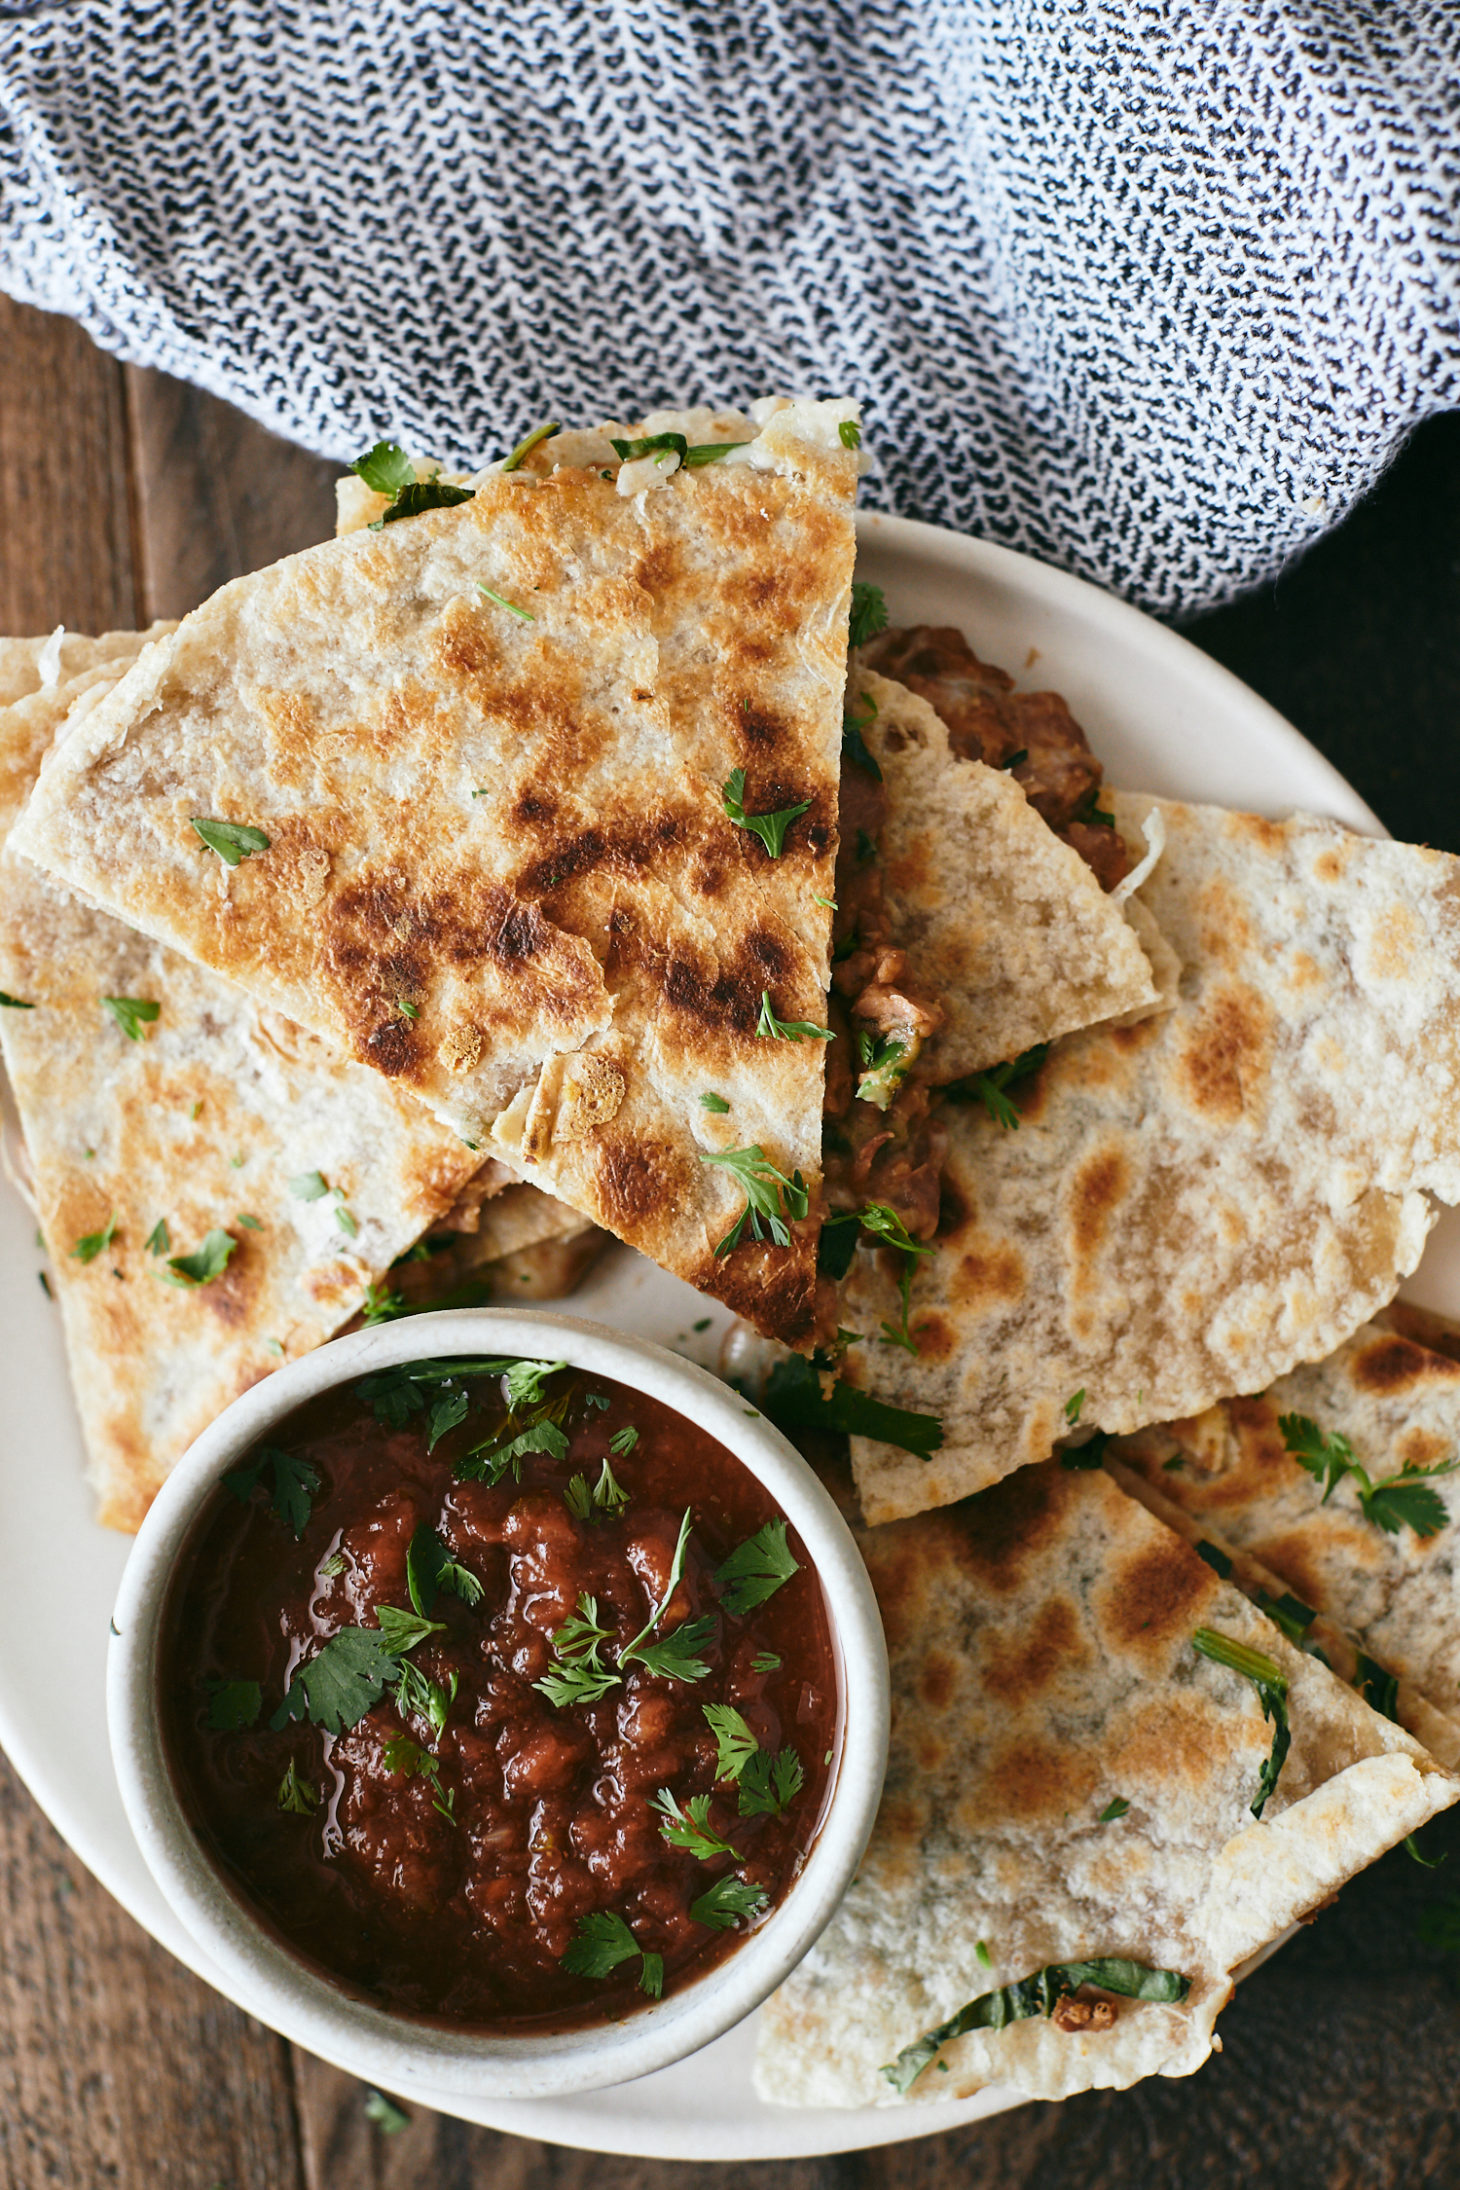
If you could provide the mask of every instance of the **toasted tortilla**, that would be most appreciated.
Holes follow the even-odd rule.
[[[1240,1964],[1317,1906],[1359,1868],[1460,1796],[1460,1783],[1277,1629],[1107,1476],[1045,1463],[960,1506],[864,1533],[860,1539],[888,1632],[894,1714],[887,1780],[870,1844],[838,1913],[811,1953],[761,2011],[755,2079],[763,2098],[803,2106],[893,2105],[963,2098],[994,2082],[1045,2099],[1194,2071],[1213,2049],[1213,2026]],[[901,2100],[880,2069],[968,2002],[1056,1963],[1116,1956],[1187,1977],[1191,1990],[1178,2005],[1115,1998],[1109,2027],[1061,2028],[1081,2013],[1021,2020],[951,2041]],[[1268,1656],[1286,1676],[1293,1744],[1259,1822],[1249,1809],[1274,1734],[1251,1682],[1197,1654],[1190,1639],[1202,1625]],[[1129,1809],[1102,1822],[1112,1801]]]
[[[854,405],[803,403],[770,410],[743,452],[620,495],[615,464],[481,475],[470,502],[335,539],[224,588],[141,660],[47,768],[15,837],[25,856],[419,1097],[467,1140],[481,1143],[504,1110],[495,1148],[618,1236],[794,1343],[811,1330],[816,1223],[801,1224],[790,1244],[715,1253],[746,1205],[734,1176],[700,1158],[754,1145],[816,1193],[824,1064],[821,1043],[757,1039],[763,993],[783,1020],[823,1017],[827,975],[840,744],[858,459],[839,434]],[[740,768],[748,814],[798,807],[779,857],[725,812],[723,789]],[[199,841],[192,816],[259,829],[269,844],[231,867]],[[721,1116],[699,1106],[706,1090],[729,1102]]]
[[[1199,1411],[1331,1352],[1391,1297],[1417,1262],[1436,1213],[1429,1196],[1460,1200],[1460,862],[1442,853],[1358,837],[1326,821],[1298,816],[1286,822],[1116,794],[1116,816],[1131,834],[1154,805],[1165,823],[1166,851],[1138,893],[1183,964],[1175,1008],[1129,1028],[1096,1028],[1065,1038],[1020,1093],[1019,1128],[1003,1128],[979,1105],[947,1105],[946,1224],[933,1254],[919,1258],[910,1296],[917,1357],[876,1339],[850,1348],[843,1374],[881,1399],[941,1417],[946,1441],[929,1463],[863,1438],[853,1441],[858,1486],[869,1520],[885,1520],[954,1499],[1050,1452],[1078,1393],[1080,1424],[1122,1433]],[[899,1315],[894,1272],[864,1249],[851,1270],[840,1321],[868,1335]]]
[[[1365,1517],[1352,1476],[1343,1478],[1324,1501],[1322,1485],[1289,1454],[1279,1422],[1284,1415],[1306,1415],[1326,1433],[1343,1435],[1373,1480],[1460,1456],[1460,1364],[1398,1333],[1369,1323],[1324,1361],[1293,1370],[1259,1396],[1224,1400],[1198,1416],[1143,1431],[1118,1443],[1112,1450],[1219,1543],[1257,1558],[1306,1604],[1341,1625],[1375,1663],[1408,1684],[1460,1726],[1460,1474],[1433,1477],[1429,1484],[1449,1518],[1439,1532],[1422,1539],[1407,1524],[1390,1533]]]
[[[226,983],[79,900],[7,850],[0,857],[0,989],[35,1008],[0,1010],[0,1038],[21,1124],[31,1189],[48,1254],[101,1521],[134,1530],[173,1463],[227,1402],[286,1360],[319,1344],[355,1312],[365,1292],[427,1226],[446,1212],[480,1159],[408,1096]],[[0,712],[0,782],[16,797],[69,709],[100,705],[126,651],[113,634],[110,659]],[[166,1282],[170,1257],[194,1254],[215,1227],[234,1242],[223,1274],[193,1288]],[[104,1008],[103,996],[158,1002],[160,1015],[132,1041]],[[332,1191],[310,1201],[290,1193],[289,1180],[318,1171]],[[111,1237],[85,1260],[75,1250],[111,1227]]]
[[[1126,1015],[1143,1016],[1163,1002],[1152,968],[1129,921],[1075,850],[1055,835],[1008,772],[954,757],[945,724],[926,700],[888,678],[860,669],[848,679],[848,711],[857,713],[865,696],[877,711],[859,727],[887,787],[888,817],[880,833],[884,899],[891,931],[905,951],[919,992],[939,999],[946,1020],[921,1053],[920,1075],[940,1085],[989,1068],[1076,1029]]]

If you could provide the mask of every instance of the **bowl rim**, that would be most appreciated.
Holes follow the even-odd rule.
[[[886,1766],[890,1704],[886,1644],[874,1594],[855,1539],[831,1497],[789,1441],[733,1387],[666,1348],[598,1323],[545,1310],[478,1308],[421,1314],[337,1337],[266,1377],[235,1400],[205,1429],[165,1481],[137,1536],[119,1586],[107,1657],[107,1713],[113,1760],[128,1820],[155,1881],[178,1917],[261,2021],[372,2084],[427,2078],[446,2096],[538,2098],[592,2090],[645,2075],[695,2052],[748,2015],[804,1957],[830,1919],[850,1882],[872,1828]],[[161,1618],[173,1572],[199,1509],[228,1467],[286,1416],[325,1390],[403,1361],[485,1352],[562,1360],[655,1397],[714,1437],[764,1485],[800,1536],[824,1591],[839,1679],[838,1757],[816,1840],[788,1896],[764,1923],[701,1977],[619,2021],[551,2035],[487,2035],[414,2022],[359,1999],[297,1957],[226,1884],[184,1818],[164,1751],[155,1693]]]

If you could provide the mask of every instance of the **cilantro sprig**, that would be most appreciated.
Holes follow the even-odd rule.
[[[1250,1647],[1207,1628],[1199,1628],[1192,1637],[1192,1646],[1204,1657],[1237,1673],[1251,1682],[1256,1689],[1265,1717],[1274,1727],[1271,1751],[1260,1770],[1257,1794],[1250,1805],[1251,1813],[1260,1819],[1268,1798],[1273,1794],[1292,1741],[1287,1707],[1288,1679],[1274,1660]]]
[[[774,1164],[758,1143],[747,1147],[716,1153],[700,1152],[701,1163],[726,1167],[746,1195],[746,1208],[715,1248],[716,1259],[729,1254],[742,1242],[748,1228],[751,1238],[784,1246],[790,1245],[789,1221],[803,1220],[809,1211],[809,1193],[799,1168],[789,1178]]]
[[[690,1905],[691,1920],[716,1930],[730,1929],[740,1921],[752,1921],[761,1915],[769,1905],[767,1894],[762,1887],[730,1873],[716,1881]]]
[[[1026,1978],[971,2000],[956,2014],[903,2049],[880,2073],[903,2096],[949,2042],[977,2028],[1001,2029],[1018,2020],[1052,2015],[1060,2000],[1084,1984],[1140,2001],[1173,2004],[1185,1999],[1192,1982],[1178,1972],[1153,1968],[1125,1958],[1106,1957],[1048,1965]]]
[[[269,1722],[274,1731],[306,1718],[336,1736],[352,1728],[381,1700],[389,1686],[399,1679],[400,1661],[381,1630],[352,1626],[341,1629],[324,1643],[316,1655],[296,1671],[284,1698]]]
[[[598,1625],[597,1597],[584,1593],[577,1598],[577,1611],[551,1637],[556,1660],[547,1673],[531,1685],[558,1709],[595,1702],[621,1683],[621,1674],[602,1663],[602,1647],[612,1639],[612,1630]]]
[[[838,1379],[833,1380],[829,1394],[823,1391],[819,1365],[798,1354],[776,1364],[769,1376],[762,1401],[764,1413],[781,1429],[824,1429],[847,1435],[861,1435],[899,1447],[926,1461],[944,1442],[943,1424],[937,1417],[892,1406]]]
[[[391,497],[387,507],[368,529],[377,530],[384,525],[427,510],[457,505],[473,498],[476,490],[449,484],[434,474],[426,480],[417,480],[414,464],[397,442],[382,440],[348,467],[374,491]]]
[[[768,991],[763,990],[761,1011],[755,1032],[759,1039],[783,1039],[798,1043],[807,1039],[831,1041],[835,1038],[832,1030],[809,1021],[782,1021],[775,1015]]]
[[[713,1832],[707,1821],[711,1799],[708,1793],[689,1797],[682,1809],[670,1788],[659,1788],[650,1806],[660,1813],[660,1836],[671,1846],[685,1850],[703,1862],[724,1854],[738,1862],[742,1860],[738,1852],[726,1841]]]
[[[640,1948],[625,1920],[613,1911],[597,1911],[579,1918],[574,1938],[561,1959],[561,1967],[570,1973],[602,1980],[627,1961],[640,1957],[639,1989],[655,2000],[663,1994],[663,1957]]]
[[[170,1257],[161,1275],[164,1281],[182,1289],[195,1289],[216,1280],[224,1271],[238,1243],[228,1231],[216,1227],[209,1231],[200,1247],[192,1253]]]
[[[215,852],[231,868],[236,868],[245,859],[270,848],[271,840],[263,830],[251,825],[237,823],[213,817],[191,816],[190,824],[204,845]]]
[[[1321,1503],[1326,1503],[1339,1482],[1351,1476],[1364,1517],[1391,1535],[1407,1524],[1422,1541],[1436,1534],[1449,1523],[1449,1514],[1442,1499],[1429,1485],[1435,1479],[1454,1474],[1460,1461],[1455,1455],[1424,1467],[1407,1461],[1395,1475],[1374,1480],[1358,1460],[1349,1439],[1340,1433],[1327,1433],[1310,1417],[1294,1413],[1279,1417],[1279,1426],[1288,1454],[1323,1487]]]
[[[294,1760],[290,1758],[276,1794],[276,1804],[280,1811],[311,1817],[318,1807],[318,1795],[312,1784],[300,1777]]]
[[[788,1547],[786,1519],[777,1516],[737,1547],[719,1566],[716,1577],[722,1588],[721,1608],[738,1618],[770,1598],[801,1569]]]
[[[145,1027],[159,1020],[161,1005],[154,1000],[104,995],[101,999],[102,1006],[131,1041],[143,1041]]]
[[[110,1245],[118,1230],[118,1221],[114,1210],[109,1212],[105,1226],[100,1231],[80,1236],[69,1250],[69,1256],[86,1265],[98,1258]]]
[[[255,1459],[225,1474],[224,1483],[239,1503],[247,1505],[267,1468],[273,1485],[269,1504],[275,1517],[291,1529],[296,1541],[300,1540],[311,1514],[313,1494],[320,1488],[320,1472],[309,1462],[270,1444],[258,1447]]]
[[[722,804],[727,817],[737,826],[748,830],[758,837],[772,859],[781,856],[786,833],[792,821],[811,808],[812,801],[808,799],[771,812],[748,813],[744,805],[746,775],[742,768],[733,769],[722,788]]]
[[[852,648],[859,647],[887,628],[888,616],[883,590],[868,582],[852,580],[849,644]]]
[[[574,1473],[563,1494],[569,1511],[578,1519],[591,1524],[606,1516],[617,1514],[629,1502],[629,1493],[618,1483],[608,1459],[602,1461],[597,1483],[590,1487],[586,1475]],[[616,1438],[612,1447],[622,1452],[628,1450]]]

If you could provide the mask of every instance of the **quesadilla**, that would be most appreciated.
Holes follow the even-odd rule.
[[[755,2078],[762,2097],[791,2105],[854,2106],[960,2098],[996,2082],[1044,2099],[1194,2071],[1213,2049],[1213,2026],[1239,1967],[1371,1860],[1460,1796],[1460,1783],[1284,1636],[1190,1549],[1103,1475],[1047,1463],[954,1508],[865,1532],[860,1539],[887,1629],[894,1692],[891,1749],[881,1809],[857,1876],[825,1934],[761,2012]]]
[[[875,858],[863,856],[844,813],[837,930],[854,947],[834,970],[834,985],[849,998],[850,1017],[881,1037],[902,1031],[896,1019],[885,1022],[877,962],[883,955],[867,933],[862,898],[874,889],[883,923],[903,954],[919,995],[935,1000],[941,1018],[917,1061],[922,1079],[938,1086],[1002,1063],[1073,1030],[1154,1009],[1162,1001],[1148,959],[1123,912],[1119,892],[1107,894],[1075,850],[1055,835],[1009,772],[954,756],[946,726],[926,700],[883,676],[857,669],[848,681],[847,714],[882,786]],[[914,1063],[913,1036],[903,1035],[902,1072]],[[862,1009],[860,993],[871,985],[872,1002]],[[867,774],[865,760],[847,764]]]
[[[226,1403],[283,1361],[319,1344],[352,1315],[402,1251],[449,1210],[480,1159],[412,1100],[221,980],[79,900],[7,850],[0,857],[0,1038],[23,1133],[25,1167],[50,1261],[49,1286],[58,1300],[100,1519],[134,1530],[171,1465]],[[0,815],[6,828],[46,746],[69,713],[100,704],[124,662],[126,635],[112,635],[95,667],[0,710],[0,778],[10,802]]]
[[[1020,1089],[1020,1114],[1005,1125],[978,1100],[944,1107],[943,1229],[912,1267],[888,1250],[858,1252],[840,1300],[840,1323],[864,1337],[847,1351],[843,1377],[879,1399],[941,1419],[944,1443],[929,1462],[861,1437],[852,1450],[868,1520],[890,1519],[950,1500],[1044,1456],[1073,1423],[1120,1433],[1198,1411],[1329,1353],[1390,1298],[1417,1262],[1440,1200],[1460,1200],[1460,862],[1441,853],[1363,838],[1302,815],[1285,822],[1117,794],[1114,809],[1128,839],[1155,809],[1166,849],[1139,893],[1183,964],[1175,1008],[1130,1027],[1099,1027],[1065,1038]]]
[[[766,405],[728,445],[657,445],[602,464],[481,474],[466,501],[332,540],[224,588],[141,660],[46,769],[15,840],[28,858],[425,1101],[469,1143],[493,1147],[592,1218],[780,1336],[803,1341],[811,1323],[824,1054],[814,1033],[826,992],[857,459],[852,404]]]
[[[1379,1674],[1402,1679],[1460,1726],[1460,1364],[1401,1335],[1368,1323],[1326,1359],[1278,1378],[1261,1396],[1227,1399],[1199,1415],[1123,1438],[1111,1449],[1218,1544],[1260,1559],[1300,1601],[1348,1630]]]

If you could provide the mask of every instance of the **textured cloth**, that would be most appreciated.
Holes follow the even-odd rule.
[[[1460,333],[1460,7],[1447,0],[743,0],[719,7],[686,0],[316,0],[0,0],[0,287],[77,317],[106,348],[202,383],[287,435],[346,459],[383,432],[462,464],[497,453],[537,419],[631,414],[663,400],[742,401],[767,389],[861,396],[877,461],[866,498],[1049,557],[1164,611],[1192,610],[1266,576],[1361,494],[1423,415],[1456,402]]]

